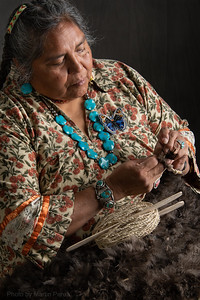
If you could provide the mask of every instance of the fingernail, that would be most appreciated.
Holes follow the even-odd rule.
[[[167,144],[168,143],[168,139],[167,138],[163,138],[162,140],[164,144]]]

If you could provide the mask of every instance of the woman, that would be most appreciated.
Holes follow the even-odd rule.
[[[136,206],[143,196],[159,183],[159,179],[166,168],[182,174],[186,182],[199,191],[198,169],[195,162],[194,135],[189,131],[187,121],[180,119],[157,94],[153,89],[136,71],[122,63],[110,60],[93,60],[90,47],[92,40],[80,15],[66,0],[34,0],[29,3],[18,7],[11,16],[5,39],[0,76],[1,92],[1,175],[1,217],[0,221],[1,243],[1,273],[5,275],[12,272],[16,265],[21,264],[27,259],[41,267],[45,266],[57,253],[65,237],[71,241],[82,239],[91,234],[97,223],[131,201]]]

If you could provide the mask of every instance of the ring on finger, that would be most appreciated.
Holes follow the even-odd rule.
[[[176,140],[178,144],[179,144],[181,149],[183,149],[185,145],[185,142],[180,140]]]

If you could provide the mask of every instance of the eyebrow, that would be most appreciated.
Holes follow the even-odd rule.
[[[62,54],[50,57],[48,57],[45,61],[47,62],[58,59],[61,57],[65,56],[67,54],[64,53]],[[86,41],[86,37],[84,35],[80,42],[76,45],[76,49],[80,46]]]

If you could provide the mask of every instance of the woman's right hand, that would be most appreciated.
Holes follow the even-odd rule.
[[[114,197],[116,201],[126,196],[135,195],[146,193],[150,192],[152,190],[154,182],[161,176],[164,170],[163,164],[159,163],[155,155],[142,159],[130,160],[123,163],[114,170],[105,180],[107,184],[111,189],[113,191]]]

